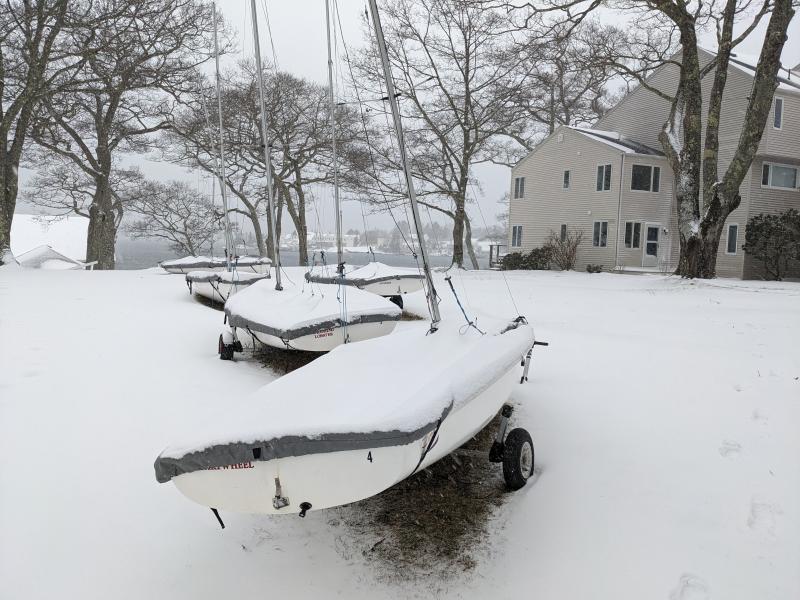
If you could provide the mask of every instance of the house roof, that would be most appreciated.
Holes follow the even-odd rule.
[[[660,156],[664,156],[663,152],[653,148],[622,137],[619,133],[615,132],[581,128],[573,126],[567,126],[568,128],[596,141],[598,141],[625,153],[632,154]]]
[[[84,263],[70,258],[64,255],[47,245],[41,245],[22,254],[17,257],[19,264],[25,267],[32,268],[57,269],[76,269],[85,267]]]
[[[756,66],[759,58],[738,53],[731,53],[730,65],[747,74],[751,77],[755,77]],[[800,93],[800,79],[791,79],[791,71],[781,66],[777,77],[779,90]],[[782,72],[786,73],[786,77],[780,74]]]

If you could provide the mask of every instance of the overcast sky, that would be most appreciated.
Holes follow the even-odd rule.
[[[326,59],[325,0],[257,0],[262,54],[271,58],[273,44],[279,68],[323,83],[327,82]],[[474,168],[475,176],[479,179],[482,190],[477,192],[482,211],[477,211],[475,206],[467,207],[475,227],[483,226],[482,212],[488,225],[493,225],[502,208],[497,202],[509,186],[510,172],[507,168],[487,165]],[[235,31],[238,53],[227,56],[223,62],[235,60],[242,56],[253,57],[253,41],[250,2],[246,0],[221,0],[217,4],[229,26]],[[366,4],[365,0],[337,0],[343,35],[349,46],[362,45],[362,18]],[[177,178],[201,181],[200,175],[174,165],[144,161],[138,156],[125,161],[130,164],[145,164],[147,176],[163,179]],[[790,66],[800,63],[800,19],[796,16],[789,30],[789,39],[784,48],[783,63]],[[332,229],[333,214],[329,192],[318,195],[318,214],[309,214],[309,223],[315,223],[318,215],[324,229]],[[349,202],[344,205],[344,228],[361,228],[361,210],[355,203]],[[758,56],[766,19],[759,29],[737,50],[742,53]],[[388,228],[392,226],[391,219],[385,215],[369,216],[369,227]],[[705,47],[714,49],[714,35],[708,34],[701,38]],[[271,45],[265,15],[265,7],[268,11],[273,39]],[[287,218],[285,229],[291,226]]]

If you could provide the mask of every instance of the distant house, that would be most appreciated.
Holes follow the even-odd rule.
[[[509,223],[509,251],[525,251],[541,246],[551,231],[562,237],[569,230],[583,232],[583,242],[579,248],[577,269],[589,264],[600,264],[609,269],[675,270],[679,253],[674,183],[671,170],[657,139],[670,110],[669,102],[641,86],[629,93],[591,129],[563,126],[554,131],[512,169]],[[742,252],[746,223],[752,215],[777,212],[800,207],[800,64],[779,79],[779,85],[756,158],[741,188],[742,203],[727,219],[718,254],[717,269],[718,276],[753,278],[761,273],[760,265]],[[731,60],[720,120],[719,169],[724,172],[736,149],[753,81],[753,63],[736,58]],[[648,85],[672,94],[678,82],[678,67],[670,63],[657,69],[648,80]],[[707,103],[712,76],[703,81],[704,99]],[[702,50],[702,60],[708,61],[713,55]]]
[[[18,260],[26,254],[31,253],[27,258],[32,261],[34,256],[45,254],[44,247],[69,261],[82,264],[86,256],[88,219],[80,216],[55,217],[51,216],[15,213],[12,223],[11,236],[12,251]]]
[[[58,252],[49,246],[43,245],[15,257],[21,266],[28,268],[55,270],[70,270],[92,268],[96,261],[90,263],[86,263],[72,259]]]

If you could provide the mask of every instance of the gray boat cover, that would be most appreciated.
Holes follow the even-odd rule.
[[[436,428],[438,422],[445,417],[450,408],[438,420],[427,424],[411,432],[396,430],[365,433],[334,433],[312,437],[293,435],[269,439],[258,439],[249,443],[237,442],[213,445],[203,450],[190,452],[178,458],[161,455],[157,458],[154,465],[156,478],[159,483],[164,483],[181,474],[255,461],[265,461],[280,458],[353,450],[359,450],[406,445],[422,438]]]
[[[333,267],[325,267],[313,269],[305,274],[306,281],[318,283],[339,284],[360,287],[379,282],[406,279],[422,280],[424,276],[416,269],[389,266],[379,262],[373,262],[344,272],[344,277],[340,278]]]

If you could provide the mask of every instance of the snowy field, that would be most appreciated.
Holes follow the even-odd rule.
[[[191,299],[181,277],[150,271],[97,272],[0,270],[0,599],[47,599],[394,598],[405,597],[480,598],[730,600],[800,599],[800,284],[731,281],[691,282],[669,277],[537,272],[507,274],[517,305],[551,347],[536,350],[531,380],[514,393],[516,423],[532,431],[540,477],[496,509],[475,569],[446,580],[388,580],[357,552],[342,553],[343,538],[354,535],[323,512],[278,518],[225,514],[226,530],[220,530],[209,510],[189,502],[170,485],[156,484],[152,464],[161,449],[223,408],[234,412],[245,396],[275,376],[255,362],[222,362],[215,355],[222,314]],[[453,279],[469,314],[515,314],[499,272],[457,274]],[[439,282],[445,318],[461,318],[446,284]],[[420,294],[406,302],[415,311],[425,311]],[[343,540],[348,548],[358,547],[358,538]]]

